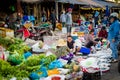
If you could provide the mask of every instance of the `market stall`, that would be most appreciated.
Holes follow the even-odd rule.
[[[35,41],[34,44],[30,45],[28,44],[30,43],[25,44],[22,40],[14,38],[0,38],[0,46],[1,44],[0,53],[0,76],[3,76],[0,78],[9,79],[20,79],[45,80],[74,80],[79,79],[77,80],[82,80],[82,78],[86,78],[86,80],[92,79],[97,80],[99,80],[103,72],[105,72],[109,71],[110,67],[111,50],[108,48],[106,48],[106,40],[103,41],[103,46],[99,44],[99,46],[97,45],[96,47],[92,48],[91,53],[87,55],[83,55],[87,53],[86,52],[81,50],[81,52],[76,53],[76,55],[72,53],[72,52],[67,46],[66,39],[65,35],[61,35],[57,34],[59,35],[53,36],[51,37],[47,36],[44,38],[44,42],[40,41]],[[74,42],[80,41],[83,39],[79,38]],[[78,34],[81,35],[85,35],[82,33]],[[33,42],[31,41],[30,41],[28,42]]]

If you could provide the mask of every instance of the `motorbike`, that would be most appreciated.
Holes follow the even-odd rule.
[[[39,36],[37,33],[33,32],[33,30],[32,29],[28,29],[23,26],[23,27],[18,30],[16,30],[15,35],[15,37],[20,38],[24,40],[26,40],[28,38],[32,39],[37,40]]]
[[[16,30],[15,35],[15,37],[23,39],[24,41],[28,38],[35,40],[42,40],[43,42],[43,36],[52,36],[52,32],[51,28],[42,28],[34,27],[30,27],[29,29],[24,27],[24,26],[18,30]]]

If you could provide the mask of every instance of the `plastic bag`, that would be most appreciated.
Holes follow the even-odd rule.
[[[32,55],[32,53],[30,52],[26,52],[24,55],[25,59],[26,59]]]
[[[48,44],[45,44],[42,49],[48,50],[49,48],[50,50],[50,46],[46,45]]]
[[[62,33],[67,33],[67,28],[65,27],[62,28]]]
[[[62,62],[58,61],[60,60],[56,60],[52,62],[51,62],[49,66],[49,69],[62,68],[63,66]]]
[[[70,69],[58,68],[58,69],[61,75],[62,74],[67,74],[70,70]]]
[[[90,54],[90,49],[85,47],[81,47],[80,51],[78,51],[84,54],[82,55],[86,55]]]
[[[48,70],[48,76],[60,74],[59,70],[58,69],[54,69],[52,70]]]
[[[81,68],[83,72],[94,73],[99,71],[100,70],[98,64],[96,63],[98,63],[96,58],[91,58],[93,57],[89,58],[80,62]]]
[[[0,59],[4,60],[5,59],[4,50],[3,52],[3,47],[0,46]]]
[[[11,55],[8,57],[8,61],[12,63],[13,64],[17,65],[24,61],[24,55],[21,55],[16,52],[15,54]]]
[[[32,51],[35,52],[45,52],[45,50],[44,49],[40,49],[39,46],[39,42],[38,42],[32,46]]]
[[[46,56],[49,56],[53,54],[51,51],[48,51],[46,54]]]
[[[74,55],[71,53],[69,53],[69,54],[61,57],[62,59],[67,60],[71,60],[72,59]]]
[[[30,31],[29,33],[28,29],[24,29],[23,33],[25,38],[28,38],[30,35]]]
[[[66,65],[68,61],[61,58],[59,59],[58,60],[64,65]]]
[[[47,76],[47,71],[46,67],[41,67],[40,70],[37,71],[30,74],[30,78],[33,80],[38,79],[43,77],[47,77],[48,75]]]
[[[82,44],[81,40],[80,39],[76,39],[75,42],[75,46],[76,46],[80,48],[81,48]]]
[[[60,77],[60,80],[65,80],[65,75],[52,75],[50,76],[49,76],[45,78],[40,78],[40,80],[52,80],[53,77]],[[56,79],[55,78],[55,80],[56,80]]]

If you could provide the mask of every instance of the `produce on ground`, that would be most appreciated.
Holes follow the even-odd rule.
[[[67,46],[61,46],[63,47],[59,47],[56,51],[56,53],[55,53],[58,58],[62,56],[64,56],[68,54],[70,50],[69,49]]]

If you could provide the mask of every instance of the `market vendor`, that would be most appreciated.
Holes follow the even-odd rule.
[[[100,31],[98,35],[98,37],[103,38],[107,38],[108,34],[105,27],[103,26]]]
[[[75,43],[73,39],[72,40],[72,36],[67,36],[67,45],[69,49],[74,49],[74,45]]]
[[[85,34],[84,38],[85,40],[85,46],[88,48],[92,48],[90,47],[97,43],[98,42],[94,41],[94,29],[93,29],[88,33],[90,34]]]
[[[82,46],[82,43],[80,39],[76,39],[75,42],[72,38],[72,36],[68,36],[67,39],[67,45],[71,52],[73,52],[75,55],[78,51],[79,53]]]
[[[90,32],[93,28],[93,22],[90,22],[90,23],[88,27],[88,28]]]
[[[83,20],[82,21],[81,16],[79,16],[77,22],[79,26],[81,25]]]

